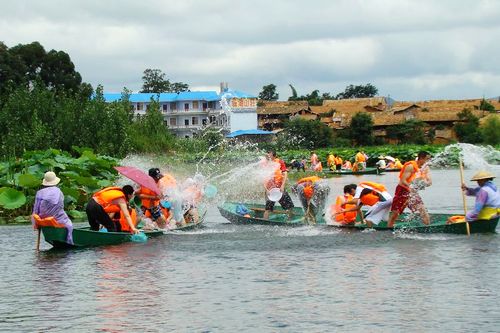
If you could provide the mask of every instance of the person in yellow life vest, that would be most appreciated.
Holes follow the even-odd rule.
[[[345,160],[344,164],[342,165],[342,169],[348,170],[352,170],[352,165],[350,161],[349,160]]]
[[[288,211],[289,216],[291,214],[291,210],[294,206],[292,199],[285,189],[288,175],[288,171],[285,162],[278,158],[275,151],[271,150],[266,154],[265,162],[260,166],[265,170],[270,172],[270,176],[264,183],[266,204],[265,202],[265,210],[263,216],[264,219],[268,219],[270,214],[274,209],[275,202],[269,199],[268,194],[271,189],[278,188],[282,194],[281,198],[278,201],[284,210]]]
[[[403,165],[400,160],[396,158],[394,162],[394,164],[393,168],[397,169],[401,169],[403,166]]]
[[[420,151],[416,161],[409,161],[404,164],[399,174],[399,182],[396,188],[391,210],[391,215],[388,223],[388,227],[393,227],[395,222],[399,216],[407,206],[413,212],[418,212],[422,218],[422,222],[427,225],[430,224],[430,218],[424,206],[423,202],[416,192],[412,190],[412,184],[417,177],[418,174],[421,167],[430,159],[431,155],[425,151]]]
[[[370,227],[374,224],[378,225],[383,220],[387,221],[389,217],[389,214],[392,202],[392,196],[387,191],[385,186],[381,184],[373,182],[362,182],[357,185],[353,199],[345,203],[348,204],[356,204],[356,208],[343,210],[344,213],[351,211],[356,210],[360,213],[361,219],[363,221]],[[370,207],[364,215],[361,209],[362,205]]]
[[[115,187],[107,187],[95,193],[89,201],[86,207],[86,212],[91,230],[98,231],[100,225],[104,226],[109,232],[117,231],[117,226],[112,219],[112,216],[116,213],[120,212],[124,217],[130,229],[130,233],[139,233],[130,215],[128,207],[128,202],[134,197],[134,191],[133,187],[129,185],[125,185],[123,188]]]
[[[328,184],[321,178],[316,176],[310,176],[298,180],[297,183],[292,186],[293,193],[297,194],[300,200],[305,213],[306,220],[310,223],[316,223],[316,216],[323,211],[325,203],[329,190]]]
[[[335,164],[336,158],[334,154],[330,152],[327,158],[327,167],[331,170],[335,170]]]
[[[335,203],[330,206],[331,220],[337,223],[342,224],[352,224],[355,222],[357,214],[356,204],[345,204],[351,201],[356,191],[357,185],[355,184],[344,185],[344,194],[336,197]]]

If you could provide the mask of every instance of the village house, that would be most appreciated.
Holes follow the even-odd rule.
[[[260,129],[272,123],[272,128],[282,128],[284,120],[299,117],[310,120],[319,120],[334,129],[343,129],[349,126],[353,116],[360,112],[368,113],[372,116],[374,127],[374,135],[392,143],[397,143],[387,138],[387,130],[389,126],[400,124],[406,121],[414,119],[425,123],[424,131],[434,131],[434,143],[447,143],[457,139],[452,127],[459,120],[458,113],[468,108],[475,116],[482,118],[490,113],[480,109],[481,99],[457,100],[436,100],[411,102],[407,101],[395,101],[385,97],[373,97],[371,98],[360,98],[337,100],[324,100],[322,106],[308,106],[307,101],[281,102],[263,102],[257,109]],[[500,101],[495,98],[487,101],[494,106],[496,111],[500,113]]]
[[[144,116],[152,98],[158,100],[165,124],[176,136],[188,138],[192,137],[199,132],[208,128],[218,129],[227,134],[242,130],[257,130],[257,97],[240,91],[228,89],[227,83],[221,83],[221,88],[219,92],[213,91],[193,91],[174,93],[131,93],[129,99],[136,117]],[[104,93],[105,102],[112,102],[120,100],[122,95],[118,93]]]

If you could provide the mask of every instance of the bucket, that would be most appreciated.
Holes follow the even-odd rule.
[[[276,202],[280,200],[283,194],[280,190],[279,188],[272,188],[272,189],[268,191],[268,196],[269,200]]]
[[[206,187],[205,185],[204,191],[203,189],[204,195],[208,198],[212,198],[216,196],[217,192],[217,187],[213,185],[207,185]]]

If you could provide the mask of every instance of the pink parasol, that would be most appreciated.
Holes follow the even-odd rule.
[[[142,186],[147,188],[155,192],[156,194],[161,195],[161,192],[153,178],[141,170],[134,167],[124,166],[117,166],[119,167],[114,167],[119,173],[126,177]]]

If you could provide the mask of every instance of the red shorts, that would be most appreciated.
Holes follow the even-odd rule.
[[[397,211],[400,215],[407,206],[413,213],[419,210],[419,208],[423,206],[423,202],[421,198],[417,192],[411,192],[406,188],[400,185],[397,185],[394,198],[391,207],[391,211]]]

